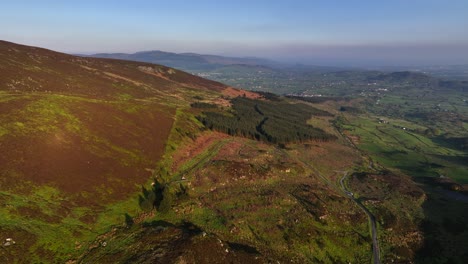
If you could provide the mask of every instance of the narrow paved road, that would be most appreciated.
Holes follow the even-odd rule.
[[[380,253],[378,241],[377,234],[376,222],[375,217],[361,202],[354,198],[354,194],[345,187],[344,182],[347,176],[347,172],[345,172],[343,176],[340,180],[340,184],[342,189],[348,197],[354,201],[367,215],[369,219],[371,227],[372,238],[373,248],[373,264],[381,264],[380,257]]]
[[[340,179],[341,190],[344,191],[347,196],[352,200],[365,212],[368,217],[371,226],[373,254],[373,259],[372,264],[381,264],[380,257],[380,253],[377,234],[376,221],[374,216],[361,202],[354,198],[354,194],[351,191],[347,190],[344,184],[344,180],[346,179],[348,172],[343,170],[344,176]],[[319,171],[309,164],[298,157],[298,160],[306,167],[314,171],[316,175],[320,178],[328,185],[332,188],[336,190],[340,189],[337,185],[333,183],[327,178],[322,175]],[[290,154],[283,150],[283,153],[290,157]],[[335,172],[341,172],[340,170]],[[370,164],[373,166],[373,163]]]

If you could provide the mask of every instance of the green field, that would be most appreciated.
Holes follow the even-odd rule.
[[[467,158],[466,153],[462,150],[451,148],[440,144],[435,140],[413,131],[424,128],[419,125],[406,121],[400,120],[390,119],[385,123],[380,122],[378,118],[360,117],[349,118],[350,123],[343,127],[351,134],[359,137],[359,147],[369,155],[373,157],[375,161],[386,167],[397,168],[410,175],[417,177],[437,177],[444,176],[449,177],[461,184],[468,183],[468,163],[463,163]]]

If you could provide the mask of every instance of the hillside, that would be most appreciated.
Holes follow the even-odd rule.
[[[156,163],[162,156],[175,119],[178,106],[186,104],[198,93],[217,93],[228,87],[219,83],[207,80],[164,66],[124,61],[76,57],[39,48],[24,46],[0,41],[0,157],[0,200],[2,204],[0,238],[12,237],[17,243],[13,251],[1,251],[0,260],[32,260],[52,257],[52,251],[59,260],[65,258],[64,252],[71,246],[64,243],[73,237],[94,237],[93,233],[108,229],[116,214],[102,213],[110,210],[119,211],[118,215],[123,214],[121,206],[147,182]],[[23,255],[17,253],[26,250]]]
[[[398,171],[389,171],[377,164],[349,140],[338,105],[350,103],[345,100],[312,104],[265,93],[261,94],[237,89],[164,66],[140,62],[71,56],[39,48],[23,46],[2,41],[0,45],[0,147],[0,239],[4,240],[0,253],[0,260],[5,263],[227,263],[349,263],[368,263],[377,256],[371,246],[379,248],[381,261],[406,263],[415,259],[425,240],[419,226],[424,216],[425,193],[412,179]],[[369,223],[376,225],[376,233],[369,228]]]
[[[138,89],[127,89],[129,93],[137,98],[153,95],[159,91],[151,91],[150,86],[158,87],[158,90],[168,91],[174,89],[175,85],[190,88],[200,88],[219,91],[227,87],[219,83],[196,77],[187,73],[159,65],[114,60],[112,61],[99,59],[79,57],[54,52],[39,48],[16,45],[0,40],[0,53],[2,61],[1,84],[5,90],[16,91],[61,92],[84,94],[90,96],[106,97],[115,96],[123,90],[114,89],[117,82],[138,87]]]
[[[76,57],[37,48],[16,45],[11,43],[0,42],[0,84],[2,96],[2,115],[1,133],[2,151],[0,158],[4,175],[2,187],[20,188],[18,177],[34,185],[53,184],[91,203],[95,203],[99,200],[116,199],[127,194],[133,188],[127,184],[134,181],[127,176],[136,177],[136,182],[142,183],[147,176],[143,169],[152,166],[163,154],[165,142],[171,129],[176,108],[166,102],[172,100],[184,100],[179,95],[181,89],[190,90],[222,91],[226,86],[162,66],[120,61],[110,61]],[[109,187],[97,197],[87,195],[82,192],[91,188],[100,189],[104,183]],[[116,178],[108,179],[107,174],[113,174]],[[146,98],[156,98],[150,101]],[[16,179],[11,179],[14,174]]]

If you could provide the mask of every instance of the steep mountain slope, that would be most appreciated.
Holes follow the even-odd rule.
[[[116,95],[120,90],[114,88],[118,82],[136,86],[140,89],[128,89],[132,96],[141,97],[152,95],[160,90],[168,90],[178,86],[189,88],[200,88],[219,91],[227,87],[219,83],[196,77],[192,75],[163,66],[125,61],[113,61],[79,57],[54,52],[39,48],[16,45],[0,40],[0,53],[2,61],[1,68],[1,83],[3,90],[16,91],[43,91],[76,93],[99,97]],[[151,86],[158,88],[151,90]]]
[[[195,89],[219,91],[226,88],[224,85],[203,79],[162,66],[120,61],[109,61],[90,58],[79,58],[42,49],[17,45],[0,41],[0,85],[2,92],[2,152],[0,159],[4,171],[22,177],[34,184],[53,183],[63,189],[77,194],[90,188],[98,188],[103,182],[110,183],[103,176],[109,173],[120,175],[117,179],[124,179],[134,177],[145,179],[144,169],[154,163],[163,153],[165,140],[169,134],[173,121],[175,108],[161,100],[182,100],[178,95],[180,89]],[[117,197],[123,194],[121,187],[128,186],[125,180],[119,182],[113,179],[112,188],[108,192]],[[18,179],[11,180],[8,176],[3,179],[3,187],[18,184]],[[144,98],[154,98],[159,100],[144,101]]]
[[[54,250],[58,260],[64,258],[63,254],[72,248],[64,242],[75,237],[87,237],[100,228],[108,228],[112,220],[101,218],[101,213],[133,196],[150,177],[156,162],[162,157],[179,105],[187,105],[191,97],[199,93],[219,93],[227,86],[163,66],[123,61],[76,57],[39,48],[24,46],[0,41],[0,145],[2,150],[0,154],[0,199],[3,203],[1,216],[0,237],[4,239],[10,236],[18,242],[6,256],[6,260],[37,257],[37,251],[49,252]],[[51,225],[63,227],[57,232]],[[67,226],[66,221],[75,221],[73,225]],[[18,254],[19,250],[26,250],[24,255]],[[24,244],[25,238],[33,244]]]

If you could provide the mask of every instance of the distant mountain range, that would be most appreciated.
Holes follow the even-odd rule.
[[[255,65],[272,66],[280,65],[280,63],[271,60],[259,58],[251,57],[238,58],[234,57],[228,57],[213,55],[205,55],[193,53],[174,53],[155,50],[153,51],[144,51],[131,54],[121,53],[101,53],[90,55],[92,57],[120,59],[154,63],[185,70],[211,70],[228,65],[247,65],[251,66]]]
[[[269,68],[299,72],[330,72],[350,70],[355,71],[363,71],[374,70],[387,72],[404,71],[418,72],[441,78],[464,80],[468,79],[468,65],[444,65],[422,66],[396,66],[392,67],[388,66],[365,69],[335,66],[336,67],[298,64],[289,64],[263,58],[253,57],[230,57],[215,55],[211,55],[192,53],[177,53],[155,50],[151,51],[144,51],[133,53],[101,53],[84,56],[103,58],[108,58],[146,62],[160,64],[188,71],[211,71],[226,67],[233,66],[256,66],[267,67]]]
[[[89,55],[80,55],[83,56],[101,58],[107,58],[145,62],[159,64],[187,71],[196,72],[204,72],[218,70],[227,67],[235,66],[236,67],[244,67],[248,69],[258,68],[262,70],[269,69],[277,69],[291,71],[298,71],[331,72],[335,71],[348,70],[353,69],[348,67],[338,67],[296,64],[289,64],[263,58],[251,57],[230,57],[215,55],[211,55],[192,53],[175,53],[156,50],[151,51],[143,51],[130,54],[131,53],[100,53]]]
[[[263,58],[249,57],[227,57],[215,55],[207,55],[192,53],[174,53],[155,50],[137,52],[132,54],[122,53],[100,53],[87,56],[89,57],[119,59],[159,64],[189,72],[196,75],[233,86],[251,90],[264,91],[282,94],[296,93],[300,91],[308,90],[311,86],[318,87],[340,87],[344,82],[355,87],[367,87],[368,83],[411,85],[418,87],[449,88],[464,91],[468,90],[467,78],[463,78],[465,67],[447,67],[411,68],[399,67],[375,70],[295,64],[286,64]]]

